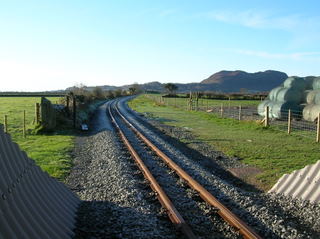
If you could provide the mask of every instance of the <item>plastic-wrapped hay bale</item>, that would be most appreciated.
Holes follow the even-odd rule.
[[[314,104],[309,104],[305,106],[303,110],[303,119],[307,121],[312,121],[311,118],[311,114],[310,116],[311,109],[313,105]]]
[[[310,90],[306,96],[306,103],[309,104],[314,104],[315,96],[319,91],[320,90],[311,90],[311,92]]]
[[[318,115],[320,112],[320,105],[313,104],[309,104],[305,106],[303,110],[303,119],[307,120],[308,121],[312,121],[312,122],[316,120],[318,116]]]
[[[309,104],[320,104],[320,90],[311,90],[313,91],[308,91],[307,95],[306,96],[306,103]]]
[[[265,115],[265,111],[267,106],[269,106],[269,110],[271,108],[274,102],[270,100],[265,100],[259,104],[258,107],[258,113],[259,115],[264,117]],[[269,117],[272,117],[270,110],[269,111]]]
[[[277,93],[276,97],[276,101],[283,102],[292,102],[299,103],[302,101],[303,91],[294,89],[295,88],[281,88]]]
[[[315,90],[320,89],[320,77],[316,77],[315,79],[314,77],[312,84],[312,88]]]
[[[314,104],[319,105],[320,105],[320,91],[318,91],[316,95],[315,93],[314,100]]]
[[[306,90],[312,90],[313,88],[313,82],[316,77],[314,76],[308,76],[304,78],[306,83]]]
[[[309,94],[310,94],[311,90],[305,90],[304,92],[303,90],[301,103],[307,103],[307,99]]]
[[[283,84],[285,88],[292,88],[300,91],[304,91],[306,87],[306,83],[304,79],[305,78],[297,77],[290,77],[286,79]]]
[[[282,86],[278,86],[280,87],[277,87],[271,90],[268,96],[268,98],[272,101],[276,101],[277,99],[277,95],[280,90],[284,88]]]
[[[276,102],[272,105],[271,110],[271,112],[272,118],[281,119],[287,119],[288,117],[289,110],[291,110],[291,111],[296,118],[301,116],[301,112],[302,110],[300,106],[296,103],[292,102]]]

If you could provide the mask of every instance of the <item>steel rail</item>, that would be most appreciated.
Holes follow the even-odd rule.
[[[218,214],[226,221],[242,234],[244,238],[251,239],[261,239],[261,237],[255,232],[244,222],[239,218],[225,206],[215,197],[181,168],[172,160],[148,139],[122,115],[117,106],[116,110],[119,115],[126,123],[145,143],[147,145],[172,169],[183,179],[188,183],[190,187],[197,191],[201,197],[208,203],[217,209],[218,209]]]
[[[150,182],[150,186],[157,196],[159,201],[165,209],[170,219],[177,229],[179,229],[187,238],[191,239],[195,239],[196,237],[189,226],[175,207],[171,201],[154,177],[142,160],[138,154],[134,149],[124,134],[117,122],[111,111],[111,107],[109,104],[109,114],[111,118],[113,123],[118,131],[122,140],[128,149],[133,158],[140,169],[143,173],[145,178]]]

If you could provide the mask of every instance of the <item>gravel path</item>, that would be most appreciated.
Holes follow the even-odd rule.
[[[197,180],[223,203],[229,207],[241,218],[253,227],[261,235],[266,238],[320,238],[320,222],[318,219],[320,216],[320,205],[311,204],[306,202],[279,195],[261,193],[257,192],[249,192],[240,188],[235,186],[233,181],[229,181],[229,177],[224,177],[220,175],[224,168],[220,167],[218,171],[211,167],[206,167],[200,162],[198,158],[193,158],[191,154],[187,156],[183,154],[183,150],[179,150],[171,145],[171,140],[173,143],[177,140],[167,136],[160,137],[158,133],[154,133],[153,127],[146,123],[144,119],[131,112],[124,103],[122,99],[121,111],[130,116],[130,120],[134,125],[143,130],[150,139],[171,158],[189,173],[193,177]]]

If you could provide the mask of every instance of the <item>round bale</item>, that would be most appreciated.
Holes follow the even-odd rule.
[[[292,88],[300,91],[304,91],[306,87],[306,83],[304,79],[305,78],[297,77],[291,77],[287,78],[284,82],[284,87],[287,88]]]

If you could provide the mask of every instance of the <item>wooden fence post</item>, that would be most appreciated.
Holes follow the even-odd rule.
[[[70,98],[67,94],[66,99],[66,108],[67,114],[69,117],[70,110],[69,106],[70,108]]]
[[[4,115],[4,132],[7,133],[8,133],[8,129],[7,120],[7,115]]]
[[[206,101],[206,110],[208,110],[208,98]]]
[[[223,116],[223,112],[224,108],[223,110],[223,104],[221,102],[220,115],[222,118]]]
[[[242,106],[240,104],[239,109],[239,121],[241,121],[242,115]]]
[[[72,99],[73,103],[73,127],[76,128],[76,97],[73,95]]]
[[[192,111],[192,93],[190,90],[189,103],[189,110]]]
[[[320,140],[320,113],[318,113],[317,124],[317,135],[316,142],[319,142]]]
[[[24,109],[23,114],[23,137],[26,138],[26,112]]]
[[[264,124],[265,122],[264,126],[266,127],[269,126],[269,107],[268,105],[265,109],[265,121]]]
[[[198,106],[199,96],[199,92],[196,92],[196,111],[198,111]]]
[[[35,103],[35,122],[37,125],[40,121],[40,104],[39,103]]]
[[[292,133],[291,132],[291,126],[292,116],[291,109],[289,109],[288,114],[288,134]]]
[[[189,103],[190,103],[188,98],[186,98],[187,111],[188,109],[189,111]]]

